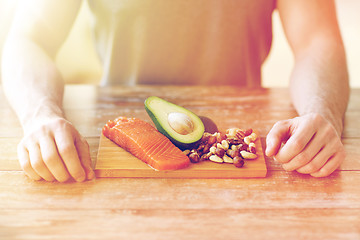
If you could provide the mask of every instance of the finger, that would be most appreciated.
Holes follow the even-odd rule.
[[[269,157],[275,156],[274,155],[278,152],[283,141],[287,139],[289,134],[289,122],[287,121],[280,121],[275,124],[268,134],[266,138],[266,147],[265,154]]]
[[[326,163],[336,152],[335,150],[334,143],[331,142],[329,143],[321,149],[321,151],[307,164],[302,167],[301,167],[296,170],[300,173],[309,174],[319,171]]]
[[[323,134],[317,133],[315,135],[301,152],[288,162],[283,164],[282,167],[287,171],[292,171],[300,168],[304,166],[314,159],[313,158],[321,151],[321,150],[324,146],[324,143]]]
[[[55,179],[44,163],[42,158],[40,150],[39,145],[35,144],[30,146],[29,145],[28,149],[30,160],[31,165],[35,172],[45,180],[48,181],[54,181]]]
[[[22,146],[24,145],[19,145],[17,150],[19,159],[19,164],[20,162],[21,167],[27,176],[34,180],[40,180],[42,179],[33,169],[31,165],[28,151]]]
[[[72,136],[69,132],[65,131],[67,132],[57,132],[55,135],[55,140],[58,150],[59,153],[67,169],[70,174],[76,181],[81,182],[85,180],[85,172],[80,162],[77,151],[74,144],[74,140]]]
[[[324,177],[328,176],[336,170],[341,164],[345,158],[346,155],[344,151],[336,154],[328,160],[326,164],[318,171],[310,174],[311,175],[314,177]]]
[[[89,146],[87,142],[84,138],[80,137],[79,137],[75,139],[75,144],[78,154],[79,158],[83,167],[84,167],[86,174],[86,178],[89,180],[96,178],[93,170],[91,166],[92,164],[90,155]]]
[[[274,156],[277,161],[281,163],[287,163],[297,155],[304,149],[314,136],[315,132],[315,130],[307,125],[303,125],[298,127],[290,137],[289,139],[278,152],[275,156]]]
[[[58,152],[54,141],[53,138],[47,137],[43,138],[40,142],[40,148],[41,154],[45,164],[56,180],[60,182],[65,182],[71,177],[66,169],[64,164]]]

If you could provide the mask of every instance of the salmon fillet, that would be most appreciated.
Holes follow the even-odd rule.
[[[109,120],[102,130],[104,136],[105,136],[115,143],[141,160],[156,170],[174,170],[187,167],[190,162],[189,158],[166,137],[155,129],[151,124],[139,119],[133,118],[120,117],[114,120]]]

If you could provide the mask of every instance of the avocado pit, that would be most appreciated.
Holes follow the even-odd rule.
[[[171,128],[176,132],[182,135],[186,135],[192,133],[194,130],[194,125],[190,117],[183,113],[175,112],[173,112],[168,114],[168,122]]]
[[[170,139],[175,145],[181,149],[185,149],[193,147],[202,137],[205,129],[202,121],[196,114],[185,108],[155,96],[151,96],[146,99],[144,103],[146,111],[158,130],[160,132]]]

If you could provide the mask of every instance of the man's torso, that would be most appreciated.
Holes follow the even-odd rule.
[[[104,65],[104,73],[102,84],[123,84],[127,85],[142,84],[232,84],[251,87],[259,86],[261,81],[261,65],[267,56],[270,49],[272,36],[271,17],[276,2],[268,0],[220,0],[148,0],[125,0],[121,1],[109,0],[88,0],[94,17],[94,35],[98,52]]]

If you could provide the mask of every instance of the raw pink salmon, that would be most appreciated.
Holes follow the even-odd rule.
[[[189,158],[167,138],[148,123],[142,120],[135,118],[120,117],[114,120],[109,120],[102,130],[103,134],[122,148],[129,152],[156,170],[174,170],[187,167],[190,162]]]

